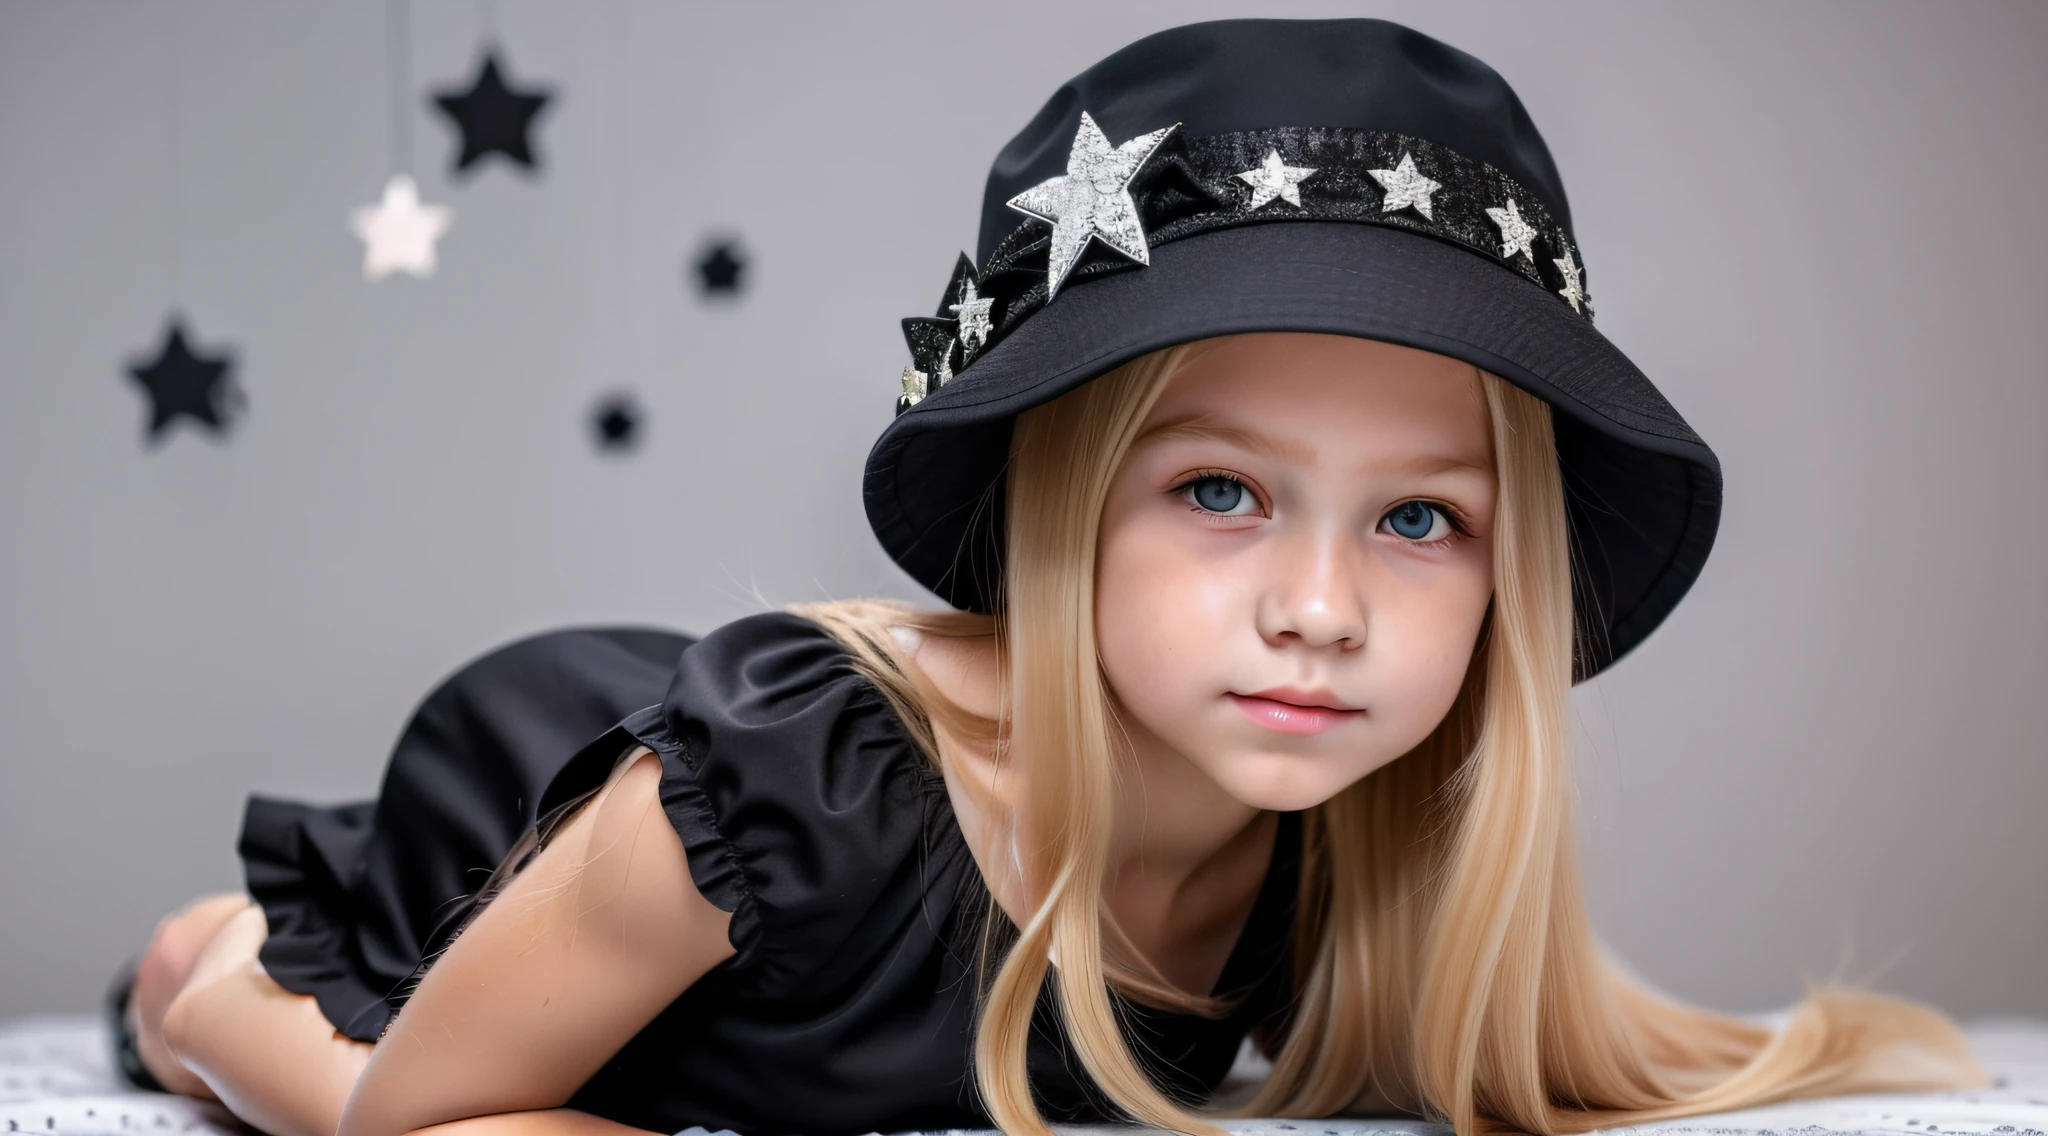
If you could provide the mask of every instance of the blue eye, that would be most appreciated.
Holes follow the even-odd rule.
[[[1185,485],[1182,491],[1195,506],[1208,512],[1223,515],[1247,515],[1256,509],[1256,500],[1243,483],[1228,477],[1211,475],[1199,478]]]
[[[1419,542],[1440,539],[1449,535],[1451,530],[1449,519],[1442,508],[1420,501],[1410,501],[1398,505],[1383,517],[1381,524],[1382,529],[1408,540]]]

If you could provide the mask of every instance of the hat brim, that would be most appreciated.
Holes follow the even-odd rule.
[[[1077,281],[886,429],[868,458],[864,489],[866,514],[887,552],[917,580],[957,608],[991,612],[1002,587],[1003,478],[1013,417],[1150,351],[1214,336],[1266,330],[1356,335],[1444,354],[1493,373],[1551,404],[1572,536],[1579,677],[1590,676],[1630,650],[1661,622],[1696,579],[1712,546],[1721,507],[1721,471],[1712,453],[1635,365],[1559,296],[1460,246],[1396,228],[1351,222],[1279,221],[1190,236],[1151,249],[1151,265]]]

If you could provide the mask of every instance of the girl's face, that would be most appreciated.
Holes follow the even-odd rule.
[[[1111,485],[1103,514],[1097,564],[1097,633],[1101,662],[1134,746],[1179,754],[1243,805],[1290,811],[1319,803],[1420,743],[1447,715],[1465,675],[1492,589],[1492,543],[1497,493],[1487,408],[1473,367],[1432,353],[1346,336],[1269,332],[1220,338],[1202,344],[1157,400]]]

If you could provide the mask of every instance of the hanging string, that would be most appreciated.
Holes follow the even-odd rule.
[[[184,198],[185,150],[183,104],[185,72],[185,45],[178,5],[162,5],[159,10],[164,13],[169,25],[164,34],[174,48],[170,54],[167,104],[170,122],[166,133],[170,150],[169,186],[166,197],[168,245],[172,306],[174,312],[182,312],[186,291],[184,264],[185,225]]]
[[[632,63],[634,43],[630,26],[631,0],[613,0],[607,75],[609,108],[606,127],[613,137],[610,176],[622,199],[613,205],[614,238],[620,251],[616,272],[622,302],[617,306],[623,318],[628,358],[636,376],[651,384],[658,374],[659,353],[653,331],[658,308],[640,290],[628,287],[630,251],[640,248],[631,240],[636,216],[638,170],[627,170],[622,167],[633,162],[640,150],[619,141],[634,137],[633,123],[629,119],[638,108]]]
[[[498,11],[496,0],[477,0],[477,17],[479,37],[488,49],[495,49],[499,41]]]
[[[618,0],[611,0],[605,9],[606,65],[603,78],[605,199],[608,227],[608,269],[612,278],[608,290],[615,301],[607,306],[607,355],[615,372],[607,380],[617,384],[623,376],[617,373],[628,352],[621,350],[621,322],[634,322],[625,318],[624,298],[627,291],[623,282],[627,226],[619,188],[628,181],[619,174],[622,157],[620,117],[628,103],[620,97],[623,20]],[[640,363],[636,359],[631,364],[636,374]]]
[[[397,174],[409,172],[413,161],[411,90],[411,21],[409,0],[386,0],[387,57],[386,64],[391,172]]]

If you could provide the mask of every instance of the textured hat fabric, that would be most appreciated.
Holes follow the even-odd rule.
[[[1654,630],[1695,580],[1711,547],[1722,499],[1715,456],[1636,367],[1592,325],[1561,180],[1540,136],[1506,81],[1477,59],[1404,27],[1378,20],[1232,20],[1173,28],[1128,46],[1066,83],[993,163],[983,206],[977,273],[963,262],[948,298],[975,296],[960,274],[997,300],[985,335],[960,335],[944,320],[906,320],[914,351],[942,340],[937,386],[900,413],[872,450],[865,480],[866,512],[884,547],[908,573],[957,607],[993,611],[1002,587],[1003,475],[1013,417],[1142,354],[1182,342],[1239,332],[1296,331],[1355,335],[1438,352],[1494,373],[1551,404],[1571,526],[1580,676],[1598,672]],[[1130,182],[1149,247],[1145,264],[1098,241],[1069,273],[1047,276],[1049,222],[1011,207],[1010,201],[1062,174],[1089,121],[1115,146],[1169,126],[1177,129]],[[1232,170],[1270,149],[1295,170],[1314,169],[1287,202],[1251,197]],[[1400,194],[1394,155],[1419,172],[1422,195]]]

